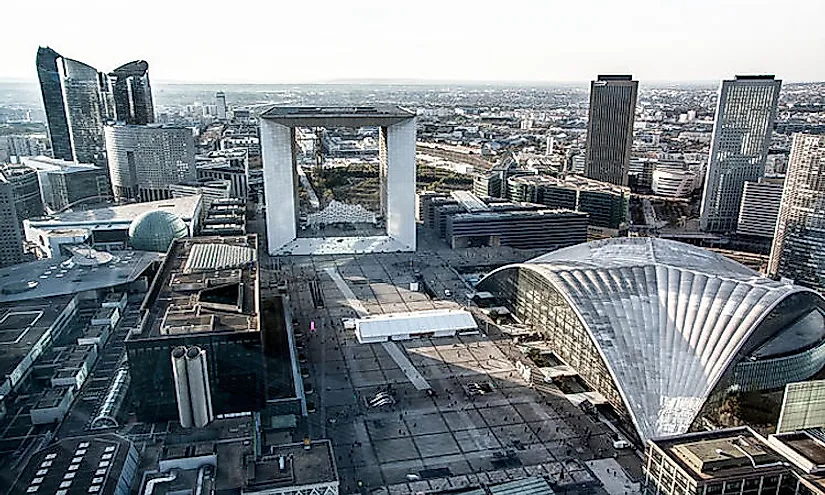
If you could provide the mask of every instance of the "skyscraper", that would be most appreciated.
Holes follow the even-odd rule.
[[[633,127],[638,89],[638,81],[633,81],[631,75],[599,75],[596,81],[591,81],[590,102],[588,124],[585,171],[586,177],[626,187],[628,180],[629,161],[633,140]]]
[[[0,173],[0,267],[5,267],[26,261],[27,259],[23,251],[23,230],[18,218],[15,201],[13,185]]]
[[[60,69],[62,86],[64,91],[64,100],[67,112],[74,159],[84,163],[92,163],[102,167],[106,167],[106,160],[103,133],[107,112],[107,107],[102,89],[106,83],[105,76],[92,67],[81,62],[66,58],[62,58]]]
[[[8,164],[0,166],[0,175],[12,186],[12,196],[14,200],[16,213],[18,222],[22,225],[23,220],[43,216],[44,212],[44,206],[41,194],[37,171],[29,166],[23,165],[12,165]]]
[[[105,137],[110,166],[109,170],[115,199],[130,201],[151,201],[171,198],[169,186],[180,182],[194,180],[198,177],[195,162],[195,145],[192,129],[183,127],[152,125],[147,126],[129,125],[117,125],[105,127]]]
[[[737,76],[732,80],[725,80],[721,83],[701,207],[700,228],[706,232],[735,232],[745,181],[757,181],[764,173],[781,84],[773,75]]]
[[[75,160],[86,163],[91,163],[106,168],[106,159],[103,138],[103,125],[110,116],[110,93],[106,76],[87,64],[64,57],[48,47],[39,47],[36,62],[52,145],[54,157],[70,161]]]
[[[825,136],[795,134],[793,140],[768,270],[770,274],[791,279],[800,284],[825,291]]]
[[[143,125],[154,123],[154,109],[148,73],[148,62],[139,59],[117,68],[109,75],[113,92],[115,108],[115,120],[128,124]]]
[[[58,70],[58,60],[62,57],[49,47],[39,47],[36,59],[36,64],[47,121],[49,134],[52,146],[52,151],[54,158],[72,161],[74,157],[71,142],[66,111],[63,99],[63,92],[60,74]]]
[[[217,119],[224,122],[227,118],[227,114],[226,97],[224,92],[216,92]]]

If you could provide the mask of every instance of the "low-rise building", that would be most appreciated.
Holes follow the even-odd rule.
[[[566,209],[587,213],[589,217],[589,226],[613,229],[621,229],[626,226],[628,219],[628,210],[630,191],[627,187],[619,186],[578,176],[569,176],[562,179],[545,175],[524,175],[509,178],[507,182],[508,196],[512,201],[536,203],[554,209]]]
[[[139,454],[130,441],[111,432],[92,436],[64,438],[35,453],[27,462],[10,492],[10,495],[54,494],[61,495],[127,495],[135,478],[139,463]]]
[[[38,219],[24,220],[24,229],[27,242],[34,246],[40,258],[53,258],[62,256],[61,246],[69,246],[82,243],[89,244],[98,250],[113,251],[129,248],[129,229],[135,219],[147,212],[159,210],[167,211],[181,219],[186,225],[190,236],[198,231],[203,198],[199,195],[171,199],[118,206],[111,206],[87,210],[65,212]]]

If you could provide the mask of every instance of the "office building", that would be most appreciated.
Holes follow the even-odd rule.
[[[3,174],[0,174],[0,267],[4,267],[27,261],[29,258],[23,253],[23,229],[20,223],[20,218],[17,212],[14,190],[14,184],[7,180]]]
[[[762,436],[747,426],[699,432],[651,440],[647,444],[643,465],[644,477],[643,493],[647,495],[749,494],[758,495],[778,494],[799,495],[825,495],[825,431],[819,428]]]
[[[213,199],[202,221],[202,225],[200,231],[200,235],[207,236],[232,236],[245,235],[246,231],[246,202],[237,198]]]
[[[736,231],[744,185],[745,181],[757,181],[764,173],[777,107],[781,83],[771,75],[760,76],[738,76],[733,80],[723,80],[719,92],[710,152],[703,193],[700,218],[700,228],[705,232],[728,233]]]
[[[477,284],[477,289],[497,295],[522,324],[539,332],[558,359],[573,368],[583,381],[601,397],[597,400],[611,406],[624,423],[643,441],[661,436],[684,433],[703,424],[703,419],[709,411],[716,411],[729,390],[742,392],[774,389],[814,376],[825,364],[825,300],[813,290],[769,279],[727,257],[690,245],[657,238],[610,238],[562,249],[526,262],[495,269]]]
[[[106,170],[91,164],[83,164],[43,156],[25,157],[21,159],[21,163],[37,171],[41,196],[45,207],[52,212],[59,212],[72,205],[82,204],[87,205],[103,201],[110,198],[108,174]]]
[[[54,152],[54,157],[66,160],[76,160],[83,163],[92,163],[101,167],[106,167],[106,151],[103,141],[103,127],[109,116],[109,104],[107,98],[110,94],[107,89],[108,83],[105,76],[89,65],[62,56],[58,61],[58,73],[71,146],[71,155]],[[53,144],[51,149],[56,150]]]
[[[568,210],[556,210],[542,209],[522,211],[486,211],[454,214],[447,216],[445,238],[452,248],[487,246],[495,247],[506,246],[521,249],[542,249],[550,251],[587,241],[588,225],[588,218],[586,214]]]
[[[202,212],[204,215],[208,211],[215,200],[223,199],[227,199],[231,197],[231,188],[232,184],[229,180],[213,179],[200,179],[192,181],[188,181],[170,185],[171,198],[178,198],[199,195],[202,197]]]
[[[225,93],[221,91],[216,93],[216,97],[217,117],[219,121],[227,121],[227,112],[226,97]]]
[[[152,125],[148,126],[130,125],[115,125],[105,127],[106,145],[110,163],[109,168],[113,192],[116,199],[120,201],[153,201],[171,198],[170,185],[197,179],[195,163],[195,143],[192,129],[184,127]]]
[[[36,58],[36,64],[40,86],[51,144],[53,157],[64,160],[71,161],[75,160],[69,129],[68,117],[63,96],[62,77],[59,68],[62,64],[62,57],[52,49],[47,47],[39,47]]]
[[[123,65],[113,70],[109,76],[115,107],[115,120],[122,123],[133,125],[145,125],[154,123],[154,110],[148,71],[148,63],[142,60],[138,60]]]
[[[206,157],[196,156],[197,180],[202,181],[217,180],[230,182],[229,196],[235,198],[246,199],[248,194],[249,181],[248,156],[246,150],[237,149],[212,152]]]
[[[145,421],[177,419],[185,426],[208,423],[210,416],[263,410],[268,398],[280,399],[269,394],[276,388],[289,397],[281,404],[292,408],[288,413],[302,415],[301,380],[291,359],[286,334],[278,332],[284,325],[260,321],[270,317],[271,313],[262,314],[256,265],[257,238],[252,235],[236,237],[203,237],[175,240],[141,306],[141,326],[127,338],[126,345],[130,365],[131,389],[138,417]],[[192,403],[193,391],[185,388],[196,383],[200,390],[197,404]],[[185,366],[173,365],[173,360],[183,357]],[[189,371],[194,363],[198,377],[189,377]],[[194,417],[196,406],[203,416]],[[188,377],[184,385],[183,377],[184,367]],[[185,347],[182,357],[179,347]]]
[[[690,168],[684,163],[670,163],[658,162],[653,162],[653,169],[651,173],[651,182],[650,186],[654,194],[665,197],[672,198],[684,198],[690,196],[697,188],[700,184],[699,179],[699,175],[695,170]]]
[[[13,338],[0,343],[0,370],[3,378],[0,384],[0,396],[5,396],[18,389],[27,377],[37,359],[51,348],[53,343],[70,325],[77,311],[78,299],[76,295],[69,294],[61,296],[25,301],[3,301],[0,305],[0,315],[7,320],[6,331]],[[12,292],[15,286],[8,282],[4,285],[4,292]],[[24,279],[17,279],[13,282],[21,286],[30,280]],[[3,274],[17,274],[19,270],[13,272],[6,267]],[[19,290],[21,294],[29,290]],[[25,335],[25,339],[18,338]],[[32,277],[37,280],[38,276]]]
[[[436,231],[453,249],[470,247],[489,246],[493,247],[506,246],[522,249],[538,249],[553,250],[587,241],[588,215],[566,209],[549,209],[537,204],[511,202],[488,197],[481,198],[467,191],[454,191],[449,196],[428,191],[418,195],[419,217],[427,227]]]
[[[44,213],[44,208],[37,171],[34,169],[25,165],[2,165],[0,168],[0,173],[11,186],[18,222],[21,226],[24,219],[42,217]]]
[[[784,177],[770,178],[764,177],[756,181],[745,181],[737,226],[737,235],[752,236],[767,239],[773,238],[781,202],[784,181]]]
[[[631,75],[599,75],[596,81],[591,82],[585,166],[585,175],[590,178],[621,186],[627,186],[630,155],[633,142],[633,127],[638,90],[638,81],[633,81]]]
[[[625,228],[628,220],[628,209],[630,192],[628,188],[577,176],[569,176],[565,178],[559,178],[543,175],[523,175],[509,178],[507,182],[508,197],[513,201],[535,203],[554,209],[564,209],[587,213],[589,217],[588,226],[618,230]]]
[[[789,159],[776,230],[769,265],[769,274],[791,279],[802,285],[808,286],[821,291],[825,289],[825,184],[822,179],[825,174],[825,136],[796,134],[793,139],[793,143]]]
[[[0,160],[16,160],[18,163],[22,157],[27,157],[44,155],[48,150],[47,142],[45,137],[40,135],[12,135],[0,137]]]
[[[518,171],[518,162],[512,153],[507,153],[488,171],[475,174],[473,184],[473,193],[480,197],[503,198],[507,198],[507,179],[512,176],[527,173]]]
[[[784,458],[768,445],[764,439],[748,427],[693,433],[672,437],[650,440],[646,448],[644,470],[644,491],[646,495],[750,494],[757,495],[806,493],[796,491],[797,478],[786,464]]]
[[[295,254],[416,251],[415,209],[416,164],[415,159],[416,126],[414,113],[399,107],[282,107],[274,106],[260,116],[261,127],[260,131],[267,213],[268,253],[273,254],[287,252]],[[298,237],[300,215],[297,191],[298,181],[294,161],[296,144],[295,127],[379,127],[379,213],[385,220],[384,235],[369,235],[361,237]]]

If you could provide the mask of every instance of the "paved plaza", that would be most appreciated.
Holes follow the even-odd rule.
[[[457,273],[447,265],[452,262],[426,252],[327,257],[294,257],[278,259],[279,276],[287,279],[294,319],[306,342],[307,367],[314,392],[307,398],[316,408],[310,415],[310,435],[314,438],[330,437],[334,445],[343,493],[356,493],[359,485],[373,493],[411,493],[496,483],[535,475],[546,476],[558,491],[572,493],[605,493],[598,479],[584,461],[613,457],[612,431],[571,404],[563,395],[533,390],[516,371],[511,356],[515,352],[510,340],[481,334],[450,338],[422,339],[386,344],[358,344],[352,330],[345,330],[342,321],[363,311],[374,314],[461,307],[468,290]],[[396,346],[431,388],[428,392],[415,386],[386,348]],[[371,409],[366,402],[380,391],[390,389],[398,403]],[[415,273],[419,273],[436,296],[409,290]],[[488,383],[493,391],[470,397],[465,387],[471,383]],[[443,296],[445,288],[451,291],[451,297]],[[342,279],[349,290],[341,290]]]

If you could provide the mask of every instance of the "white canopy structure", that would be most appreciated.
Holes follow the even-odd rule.
[[[383,342],[391,340],[406,340],[418,337],[446,337],[453,336],[460,332],[477,331],[477,323],[469,312],[462,310],[439,309],[435,310],[386,314],[363,317],[355,320],[355,330],[357,339],[361,343],[368,343]]]
[[[825,334],[822,297],[805,288],[772,280],[719,254],[689,245],[656,238],[615,238],[587,243],[555,251],[522,264],[510,265],[491,272],[478,284],[479,290],[489,290],[502,298],[522,321],[543,333],[555,352],[577,370],[588,383],[629,414],[642,440],[687,431],[714,390],[767,390],[813,375],[825,364]]]

